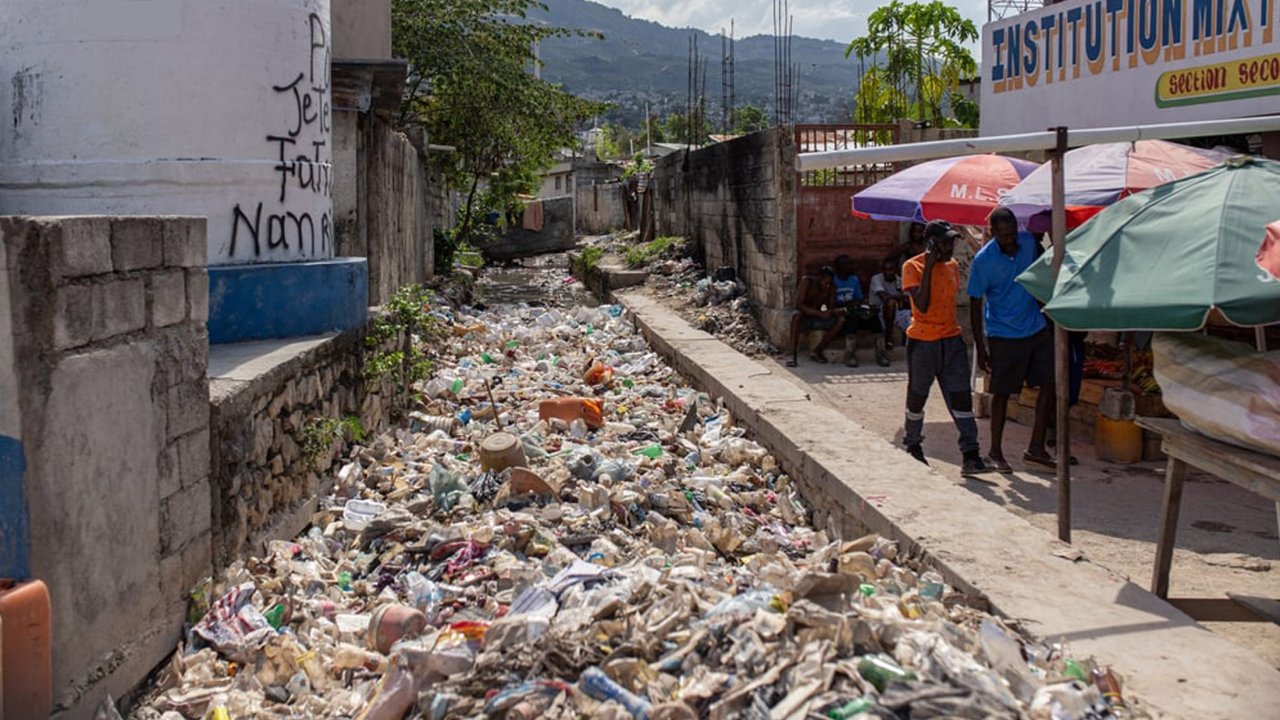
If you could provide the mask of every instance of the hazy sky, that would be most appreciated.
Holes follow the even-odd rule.
[[[722,27],[727,30],[731,17],[735,21],[738,37],[773,33],[773,0],[596,0],[607,6],[614,7],[631,16],[654,21],[676,28],[693,27],[717,34]],[[795,35],[847,42],[864,31],[866,15],[879,6],[878,2],[867,0],[858,3],[817,0],[790,0],[790,12],[794,19]],[[986,0],[952,0],[964,16],[973,21],[979,30],[986,17]]]

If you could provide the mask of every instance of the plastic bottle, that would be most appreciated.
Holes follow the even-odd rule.
[[[832,720],[847,720],[867,711],[874,706],[874,702],[866,698],[858,698],[844,705],[827,711],[826,716]]]
[[[638,720],[647,720],[652,709],[652,705],[649,701],[634,694],[617,684],[598,668],[590,667],[583,671],[579,680],[579,684],[584,692],[591,697],[603,702],[611,700],[620,704]]]
[[[1121,685],[1109,668],[1099,668],[1092,671],[1093,681],[1103,695],[1109,705],[1113,710],[1122,712],[1128,709],[1121,692]]]
[[[891,682],[916,680],[917,678],[915,674],[902,668],[887,657],[882,655],[868,655],[862,657],[858,664],[858,671],[862,678],[871,683],[879,692],[883,692]]]
[[[340,643],[332,656],[333,668],[338,671],[361,668],[375,672],[385,671],[386,659],[382,656],[347,643]]]
[[[633,454],[640,455],[653,459],[656,459],[661,457],[663,453],[662,447],[657,444],[651,444],[634,451]]]

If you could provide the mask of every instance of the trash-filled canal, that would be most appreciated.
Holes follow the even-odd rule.
[[[134,718],[356,717],[371,720],[414,718],[940,718],[1101,718],[1130,714],[1115,676],[1062,646],[1031,643],[993,618],[973,609],[936,574],[901,557],[895,544],[881,537],[835,539],[812,527],[806,504],[775,458],[750,438],[718,400],[686,386],[635,331],[619,306],[590,307],[562,264],[488,272],[477,285],[486,310],[436,308],[447,331],[436,344],[436,375],[420,388],[422,400],[402,428],[368,440],[343,463],[312,525],[295,539],[273,541],[265,558],[243,558],[216,580],[184,643]]]

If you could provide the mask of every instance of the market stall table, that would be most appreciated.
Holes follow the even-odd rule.
[[[1280,515],[1280,459],[1217,441],[1185,428],[1177,420],[1145,417],[1137,417],[1138,425],[1161,436],[1163,451],[1169,456],[1151,591],[1199,621],[1270,621],[1280,624],[1280,601],[1228,593],[1230,600],[1210,599],[1181,599],[1168,597],[1169,579],[1186,466],[1190,465],[1274,501]]]

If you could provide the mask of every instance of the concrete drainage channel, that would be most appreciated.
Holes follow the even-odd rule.
[[[986,599],[993,612],[1018,622],[1029,634],[1047,640],[1067,639],[1077,653],[1096,656],[1126,676],[1128,686],[1158,716],[1196,718],[1270,717],[1280,705],[1280,671],[1210,631],[1140,587],[1102,567],[1072,559],[1069,546],[937,474],[837,412],[813,402],[790,382],[691,325],[641,291],[614,293],[652,347],[696,387],[719,398],[793,476],[815,512],[815,523],[848,538],[869,530],[893,539],[940,571],[951,585]]]

